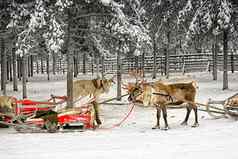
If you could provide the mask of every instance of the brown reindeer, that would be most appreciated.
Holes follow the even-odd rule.
[[[165,84],[160,81],[153,83],[144,83],[136,84],[135,87],[131,88],[129,92],[129,95],[128,100],[133,102],[136,101],[137,97],[142,95],[143,97],[143,101],[142,101],[144,105],[152,105],[156,107],[157,111],[157,122],[155,126],[152,128],[155,129],[160,128],[160,119],[161,109],[162,111],[165,124],[165,131],[169,128],[167,120],[167,105],[174,104],[178,104],[187,103],[187,113],[183,122],[182,121],[182,125],[187,125],[187,122],[191,111],[193,108],[195,115],[195,121],[192,127],[196,127],[199,125],[198,122],[197,107],[195,103],[196,88],[197,86],[195,81],[189,83],[185,83]]]
[[[227,100],[225,104],[226,105],[234,107],[238,107],[238,96],[236,96],[232,97],[232,98]]]
[[[0,96],[0,113],[13,113],[11,114],[15,113],[16,105],[16,103],[17,99],[11,96]]]
[[[114,82],[113,77],[110,79],[102,79],[84,80],[78,80],[74,81],[73,86],[73,99],[75,100],[79,98],[81,96],[85,96],[89,95],[95,97],[95,102],[93,102],[93,106],[95,111],[95,119],[97,123],[97,125],[101,125],[101,121],[99,115],[99,107],[98,102],[97,102],[100,95],[104,93],[108,93],[110,88]]]

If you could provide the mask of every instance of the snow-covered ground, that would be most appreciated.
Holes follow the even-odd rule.
[[[214,119],[204,112],[199,112],[199,118],[200,126],[197,128],[191,128],[194,118],[193,113],[191,113],[188,126],[179,125],[185,116],[185,110],[181,109],[171,110],[168,111],[168,121],[171,129],[167,131],[159,130],[152,130],[151,127],[156,123],[155,110],[151,108],[136,107],[131,115],[123,125],[114,129],[101,129],[94,131],[89,131],[73,133],[37,134],[19,134],[11,129],[0,129],[0,159],[41,159],[46,158],[65,159],[78,158],[92,159],[96,158],[105,159],[131,159],[135,158],[140,159],[161,158],[182,159],[211,158],[222,159],[226,158],[233,159],[238,159],[238,153],[236,151],[238,143],[238,122],[231,118]],[[219,99],[224,99],[238,92],[238,73],[233,74],[229,74],[229,90],[222,91],[222,73],[219,73],[219,77],[218,81],[212,81],[211,73],[196,73],[184,76],[179,75],[171,76],[171,81],[186,81],[192,79],[198,80],[199,88],[197,98],[197,102],[204,103],[208,98]],[[30,80],[29,85],[28,95],[30,99],[42,100],[48,98],[50,94],[60,95],[64,95],[66,91],[66,85],[65,78],[57,74],[52,81],[48,82],[45,77],[41,76],[36,77]],[[101,105],[101,117],[103,121],[102,127],[106,128],[119,121],[123,118],[128,111],[129,105]],[[102,96],[102,100],[109,98],[116,95],[116,85],[114,85],[110,92]],[[13,95],[20,98],[22,93],[10,91],[11,83],[8,88],[9,95]],[[124,75],[124,81],[129,81],[128,77]],[[89,76],[85,78],[93,78]],[[126,97],[123,101],[126,102]],[[163,119],[161,121],[163,126]]]

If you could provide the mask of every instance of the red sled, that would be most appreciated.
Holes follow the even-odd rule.
[[[58,123],[57,128],[70,129],[74,128],[87,129],[93,129],[95,128],[94,121],[94,113],[91,106],[86,106],[88,107],[78,108],[76,109],[74,108],[66,110],[63,112],[58,113],[57,117]],[[42,118],[29,118],[24,122],[29,125],[34,125],[41,128],[45,128],[48,129],[46,125],[48,123],[46,123],[47,121]]]
[[[61,105],[66,105],[67,97],[65,96],[51,96],[51,98],[47,101],[35,101],[27,99],[19,100],[16,101],[16,105],[15,112],[16,117],[25,117],[26,119],[23,124],[30,127],[35,126],[39,128],[45,128],[46,123],[47,124],[45,120],[41,118],[34,118],[34,113],[35,115],[38,111],[45,112],[50,111],[56,108],[57,107],[61,107]],[[58,123],[57,128],[74,128],[89,129],[93,129],[95,128],[94,119],[94,112],[92,103],[95,99],[96,98],[92,98],[87,101],[87,102],[82,104],[76,105],[76,107],[70,109],[66,109],[56,110]],[[4,120],[10,124],[11,120],[12,119]],[[20,124],[18,128],[22,128]],[[16,123],[19,124],[21,123]]]
[[[46,111],[50,110],[56,106],[65,103],[67,101],[67,97],[65,96],[55,96],[51,95],[51,98],[47,101],[34,101],[29,99],[17,100],[16,103],[17,104],[15,112],[16,112],[16,115],[20,115],[18,114],[25,115],[32,115],[34,112],[39,111]],[[56,101],[57,100],[59,101]]]

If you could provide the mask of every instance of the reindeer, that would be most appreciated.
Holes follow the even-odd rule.
[[[238,107],[238,96],[235,96],[231,98],[226,101],[225,105],[231,106],[234,107]]]
[[[17,99],[15,97],[9,96],[0,96],[0,113],[12,113],[14,114],[15,112],[16,106],[17,102],[16,104]]]
[[[104,93],[108,93],[110,88],[114,82],[115,75],[110,79],[99,79],[99,78],[91,80],[78,80],[74,81],[73,86],[73,99],[75,100],[82,96],[87,96],[89,95],[95,97],[95,102],[94,100],[93,105],[95,113],[95,119],[98,126],[102,123],[99,116],[99,106],[98,102],[97,102],[100,95]]]
[[[129,76],[135,79],[135,83],[131,82],[129,82],[126,84],[122,83],[122,89],[127,90],[128,93],[130,94],[133,90],[138,84],[139,82],[144,81],[143,75],[144,77],[144,71],[141,69],[129,69],[128,72]],[[142,103],[143,103],[143,98],[142,94],[138,96],[137,95],[135,102]]]
[[[195,103],[196,88],[197,88],[196,82],[194,81],[188,83],[184,83],[166,84],[160,81],[158,81],[154,83],[143,83],[143,82],[135,84],[133,88],[132,85],[129,85],[128,88],[131,87],[128,91],[129,95],[128,100],[134,102],[136,101],[139,96],[142,96],[142,101],[145,106],[150,105],[152,105],[156,107],[157,113],[156,118],[157,116],[157,122],[155,126],[151,129],[156,129],[160,128],[160,119],[161,109],[162,111],[165,124],[165,131],[169,128],[167,120],[167,106],[171,104],[178,104],[187,103],[187,112],[184,121],[180,124],[185,125],[187,125],[187,122],[191,111],[193,108],[195,115],[195,121],[192,127],[196,127],[199,126],[198,119],[197,111],[197,107]]]

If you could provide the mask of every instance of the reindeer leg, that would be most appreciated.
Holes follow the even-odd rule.
[[[199,126],[198,119],[197,110],[197,106],[195,104],[193,107],[195,117],[195,121],[193,125],[191,126],[194,127],[198,127]]]
[[[180,124],[182,125],[187,125],[187,123],[191,110],[191,109],[190,105],[186,107],[187,111],[184,121]]]
[[[160,119],[161,109],[159,105],[156,106],[157,114],[156,113],[157,120],[157,124],[153,127],[151,128],[154,129],[159,129],[160,127]]]
[[[163,116],[165,124],[164,130],[168,130],[169,128],[167,120],[167,110],[166,106],[163,106],[162,108]]]
[[[95,119],[98,126],[102,124],[102,123],[99,117],[99,106],[97,102],[95,102],[97,101],[93,102],[93,105],[95,113]]]

